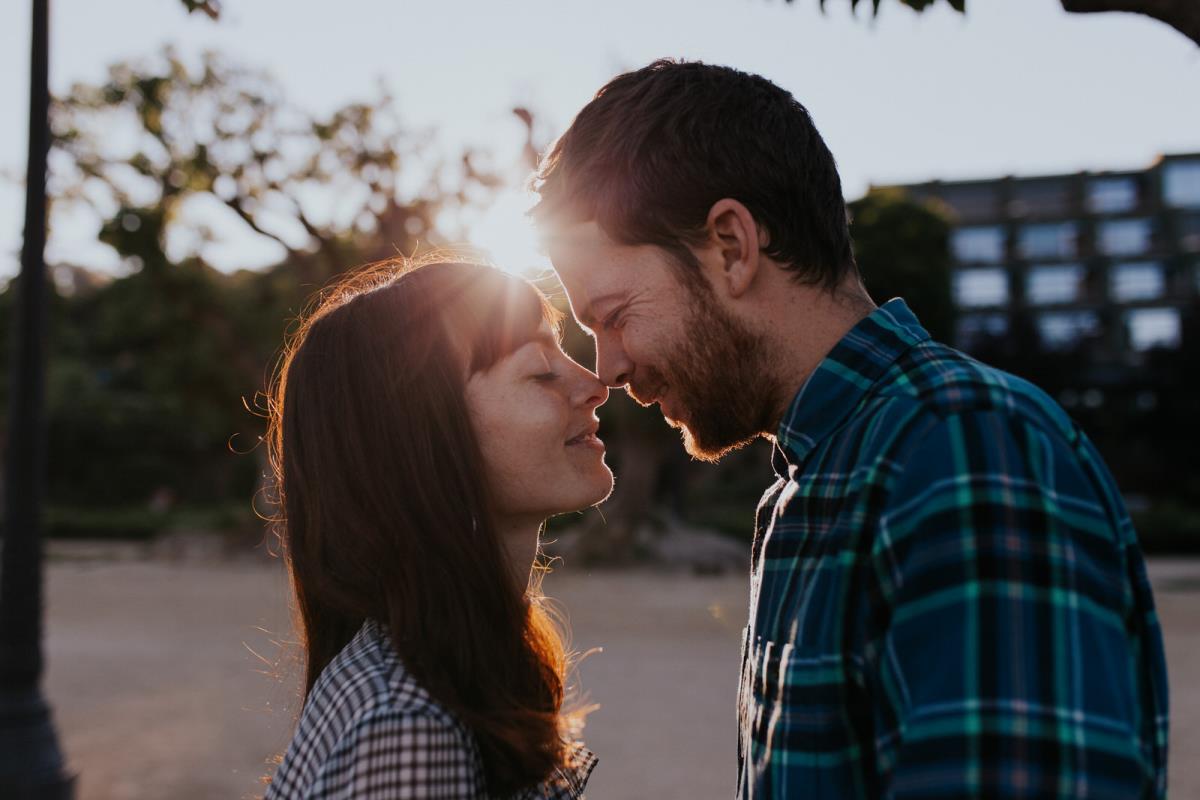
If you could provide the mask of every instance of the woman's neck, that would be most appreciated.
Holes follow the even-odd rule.
[[[496,521],[496,530],[504,550],[513,579],[523,594],[527,588],[532,568],[538,552],[539,536],[544,520],[516,519],[501,519]]]

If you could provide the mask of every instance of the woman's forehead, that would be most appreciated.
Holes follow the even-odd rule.
[[[543,321],[534,332],[531,338],[514,350],[514,355],[520,353],[538,353],[558,351],[561,347],[558,336],[548,322]]]

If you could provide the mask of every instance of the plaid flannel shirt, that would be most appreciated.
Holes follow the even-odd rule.
[[[1166,669],[1160,631],[1140,549],[1117,489],[1094,447],[1058,406],[1035,386],[930,340],[902,300],[892,300],[853,328],[819,366],[796,397],[779,427],[773,464],[780,479],[765,493],[757,513],[749,623],[744,635],[739,707],[739,798],[769,798],[1141,798],[1165,796],[1168,704]]]
[[[460,722],[439,706],[405,669],[382,625],[368,619],[352,640],[322,672],[307,701],[293,739],[265,795],[265,800],[482,800],[492,797],[486,790],[483,766],[474,737]],[[515,794],[510,800],[574,800],[580,798],[597,758],[578,744],[571,753],[571,764],[541,785]]]

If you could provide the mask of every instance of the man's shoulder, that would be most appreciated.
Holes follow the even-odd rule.
[[[909,420],[908,428],[915,433],[955,417],[1003,416],[1020,421],[1070,442],[1078,438],[1078,429],[1063,409],[1044,391],[1029,381],[979,361],[942,343],[928,339],[912,347],[899,358],[879,382],[864,407],[864,413],[895,415]]]

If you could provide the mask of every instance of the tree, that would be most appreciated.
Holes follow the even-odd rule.
[[[53,300],[53,352],[48,390],[51,438],[50,499],[61,506],[143,506],[154,493],[193,502],[244,501],[255,486],[254,460],[232,458],[227,445],[232,434],[241,433],[235,449],[250,450],[262,424],[242,407],[262,388],[289,321],[295,318],[313,289],[349,267],[438,243],[437,214],[485,198],[496,181],[469,158],[415,169],[428,137],[405,129],[388,95],[315,116],[290,104],[273,81],[209,53],[199,64],[187,63],[168,50],[148,62],[112,66],[106,82],[77,85],[54,103],[53,197],[58,205],[81,204],[101,217],[99,238],[125,262],[129,275]],[[281,261],[267,270],[224,275],[208,265],[208,247],[229,231],[273,241]]]
[[[934,207],[914,201],[898,189],[873,189],[864,197],[849,204],[855,256],[868,291],[878,304],[897,296],[903,297],[934,338],[943,341],[953,339],[954,307],[951,295],[951,260],[948,246],[949,224],[943,214]]]
[[[1200,4],[1193,0],[1061,0],[1061,5],[1067,12],[1076,13],[1121,12],[1141,14],[1165,23],[1200,45]],[[919,12],[934,4],[937,0],[897,0],[902,4]],[[945,0],[949,5],[959,12],[965,12],[965,0]],[[882,0],[871,0],[873,16],[878,13]],[[861,0],[850,0],[852,9],[856,10]],[[821,10],[825,8],[827,0],[819,0]],[[786,0],[789,4],[794,0]]]
[[[425,141],[402,128],[393,99],[384,92],[379,98],[346,106],[325,117],[315,117],[287,103],[279,86],[265,75],[229,64],[211,52],[192,68],[168,48],[155,62],[114,65],[104,85],[77,85],[54,105],[54,195],[57,203],[85,202],[106,220],[101,237],[138,269],[162,269],[168,264],[167,238],[192,242],[184,256],[202,257],[215,236],[211,220],[222,214],[226,225],[241,225],[278,246],[281,260],[291,261],[304,284],[318,285],[363,257],[382,257],[410,251],[433,234],[434,216],[448,202],[467,202],[460,182],[447,191],[442,168],[433,169],[422,181],[406,168],[423,150]],[[118,149],[110,143],[113,128],[135,133],[131,146]],[[407,185],[418,187],[403,192],[399,182],[403,170]],[[364,253],[362,242],[369,239],[377,246]]]

